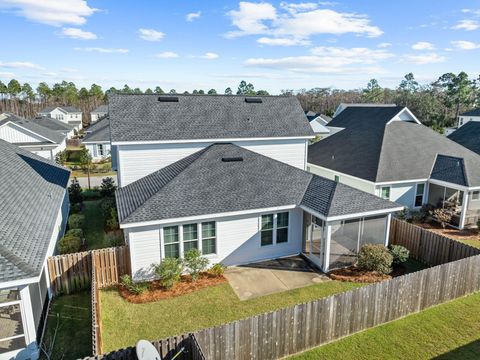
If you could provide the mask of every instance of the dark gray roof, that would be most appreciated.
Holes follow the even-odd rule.
[[[464,162],[462,158],[447,156],[439,154],[436,160],[431,173],[431,178],[434,179],[447,182],[452,183],[463,186],[468,186],[468,181],[466,173],[465,168]]]
[[[5,114],[8,115],[4,119],[0,120],[0,126],[10,121],[24,128],[45,138],[49,140],[53,143],[58,144],[62,143],[66,136],[59,132],[51,129],[40,124],[35,120],[28,120],[17,116],[12,114]]]
[[[63,201],[69,177],[69,171],[55,163],[15,146],[0,139],[0,213],[0,283],[39,275],[43,265],[53,232],[57,230],[56,220]]]
[[[72,106],[51,106],[45,108],[41,111],[38,113],[49,113],[57,108],[58,108],[68,113],[80,113],[81,111],[76,108]]]
[[[50,129],[56,131],[63,133],[67,133],[71,131],[73,128],[73,126],[56,119],[44,116],[43,116],[33,119],[32,121],[42,126]]]
[[[90,113],[108,113],[108,105],[101,105],[99,106]]]
[[[459,128],[449,135],[448,138],[465,147],[478,154],[480,154],[480,122],[474,121],[469,121],[464,125]]]
[[[480,108],[476,108],[476,109],[471,110],[463,113],[459,115],[464,116],[480,116]]]
[[[120,222],[124,224],[182,217],[250,210],[273,207],[293,205],[298,206],[303,205],[325,216],[336,216],[382,209],[390,209],[399,208],[397,204],[389,202],[372,195],[315,175],[232,144],[214,144],[130,184],[117,190],[116,196]],[[244,161],[223,161],[229,159],[242,158]]]
[[[382,127],[403,109],[405,107],[397,106],[355,106],[353,105],[346,108],[329,122],[328,126],[346,128],[353,126],[359,126],[371,128],[372,127]]]
[[[374,121],[366,120],[362,126],[353,125],[310,146],[308,153],[308,162],[317,165],[374,182],[398,181],[429,178],[438,154],[463,158],[469,186],[480,186],[480,156],[425,126],[410,122],[396,121],[386,125],[385,121]]]
[[[314,136],[311,128],[296,97],[288,96],[259,96],[254,98],[261,99],[262,103],[247,103],[244,96],[204,95],[178,95],[170,96],[178,98],[178,102],[160,102],[157,95],[110,94],[109,99],[109,113],[111,124],[111,137],[113,142],[126,141],[144,141],[245,138]]]
[[[107,116],[93,124],[85,130],[86,134],[84,138],[83,137],[83,142],[110,142],[110,121],[108,116]]]

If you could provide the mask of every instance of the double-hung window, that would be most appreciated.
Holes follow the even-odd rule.
[[[277,215],[276,228],[276,243],[283,243],[288,242],[288,233],[289,219],[289,215],[288,211],[283,213],[278,213]]]
[[[386,187],[381,187],[381,198],[386,200],[390,200],[390,187],[388,186],[384,186]]]
[[[202,253],[203,255],[214,254],[216,253],[216,226],[214,221],[210,222],[206,222],[202,223]]]
[[[417,184],[416,188],[415,203],[415,207],[419,207],[423,205],[423,201],[425,188],[425,184]]]
[[[261,220],[260,230],[261,240],[261,246],[266,246],[276,244],[284,243],[288,242],[289,220],[289,212],[285,212],[281,213],[261,215]]]
[[[267,215],[262,215],[261,218],[261,246],[273,245],[273,230],[274,232],[273,219],[274,215],[273,214],[269,214]]]
[[[197,224],[185,224],[187,225],[183,225],[183,249],[184,253],[193,248],[198,249],[198,237]]]
[[[164,240],[164,249],[165,257],[179,257],[180,253],[179,248],[179,226],[171,226],[163,228]]]
[[[98,154],[99,156],[103,156],[105,155],[104,153],[104,149],[103,144],[97,144],[97,148]]]

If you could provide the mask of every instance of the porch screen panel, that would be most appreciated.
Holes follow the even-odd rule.
[[[0,290],[0,354],[2,354],[23,348],[26,346],[25,338],[20,307],[20,303],[8,302],[7,301],[13,298],[12,292],[18,291],[16,290]]]
[[[360,247],[365,244],[385,244],[386,229],[386,225],[387,217],[385,216],[380,216],[376,217],[365,218],[364,221],[362,234],[360,240]]]
[[[351,220],[332,223],[332,228],[330,250],[330,262],[329,267],[332,269],[354,265],[357,259],[358,243],[361,220],[357,219],[355,220]]]

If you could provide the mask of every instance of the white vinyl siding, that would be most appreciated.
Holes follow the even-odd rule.
[[[157,264],[160,262],[162,249],[160,239],[160,232],[159,228],[149,228],[151,229],[136,231],[129,231],[128,234],[130,249],[132,272],[133,280],[148,279],[153,278],[154,274],[152,264]]]
[[[11,123],[8,123],[0,127],[0,138],[10,143],[25,143],[40,142],[44,142],[49,141],[37,135]]]
[[[155,171],[165,167],[206,147],[212,143],[173,143],[171,144],[118,145],[119,183],[124,186],[145,176]],[[235,144],[263,155],[299,168],[304,169],[306,158],[306,139],[293,139],[291,140],[268,140],[246,141],[236,141]]]

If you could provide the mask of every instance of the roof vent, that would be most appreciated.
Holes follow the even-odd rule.
[[[222,157],[222,162],[239,162],[243,161],[243,157]]]
[[[159,96],[158,99],[159,102],[178,102],[179,100],[180,99],[176,96]]]
[[[246,97],[245,100],[246,103],[261,103],[263,102],[261,98],[255,97]]]

